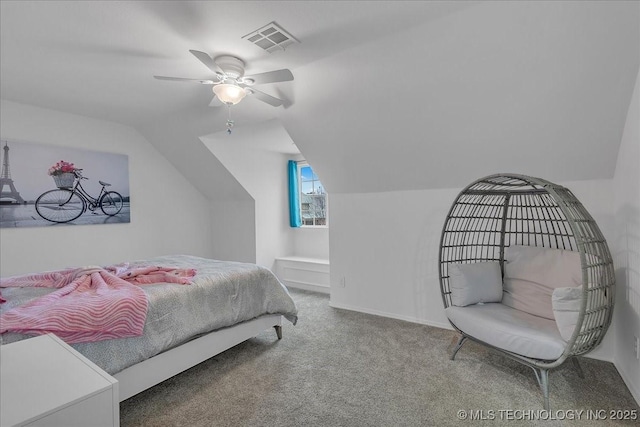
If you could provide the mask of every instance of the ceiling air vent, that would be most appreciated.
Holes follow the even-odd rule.
[[[286,47],[294,43],[299,43],[299,41],[289,33],[281,27],[274,21],[261,28],[250,33],[242,37],[243,38],[263,49],[270,53],[276,50],[285,50]]]

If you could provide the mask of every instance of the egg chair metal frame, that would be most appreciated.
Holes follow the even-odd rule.
[[[594,219],[570,190],[564,187],[542,179],[518,174],[495,174],[476,180],[460,192],[449,211],[441,235],[439,255],[439,271],[441,292],[445,308],[452,305],[448,268],[451,263],[468,263],[498,261],[504,276],[505,248],[514,245],[535,246],[579,252],[582,272],[582,300],[576,327],[560,357],[554,360],[535,359],[501,349],[473,337],[460,330],[451,322],[452,326],[460,333],[460,338],[451,355],[452,360],[468,338],[494,349],[511,358],[532,368],[542,392],[545,409],[549,410],[549,370],[559,366],[568,359],[573,360],[578,369],[578,375],[583,376],[575,357],[586,354],[600,344],[611,322],[615,297],[615,276],[612,258],[606,241]]]

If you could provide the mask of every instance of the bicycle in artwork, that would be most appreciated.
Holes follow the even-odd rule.
[[[115,216],[122,210],[124,203],[123,197],[117,191],[106,191],[111,184],[102,181],[98,181],[102,187],[97,197],[91,196],[82,186],[81,181],[89,178],[82,176],[82,169],[74,168],[71,172],[67,172],[66,180],[56,179],[57,188],[45,192],[39,196],[35,203],[35,207],[38,214],[47,221],[58,223],[66,223],[75,220],[88,210],[95,213],[98,208],[107,216]]]

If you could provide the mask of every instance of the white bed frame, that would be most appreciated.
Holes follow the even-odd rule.
[[[233,326],[215,331],[169,350],[123,370],[113,376],[119,381],[119,400],[123,401],[222,352],[242,342],[255,336],[269,328],[274,327],[279,340],[282,336],[282,315],[266,315]]]

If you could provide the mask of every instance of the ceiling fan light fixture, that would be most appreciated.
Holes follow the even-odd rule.
[[[234,105],[238,103],[247,95],[247,91],[243,88],[239,86],[232,84],[219,84],[213,87],[213,91],[218,98],[224,103],[230,105]]]

